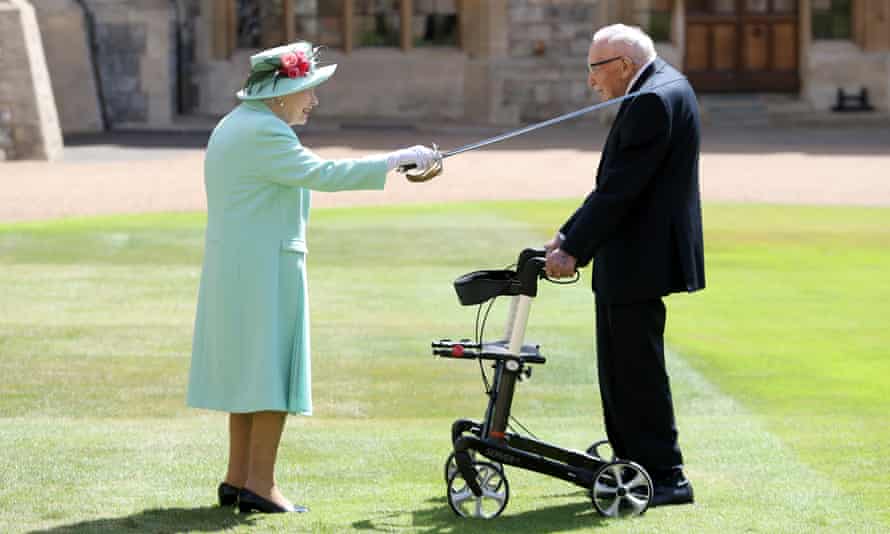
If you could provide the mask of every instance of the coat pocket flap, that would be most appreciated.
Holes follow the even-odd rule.
[[[281,250],[286,251],[305,253],[307,252],[306,244],[304,240],[300,238],[289,238],[281,241]]]

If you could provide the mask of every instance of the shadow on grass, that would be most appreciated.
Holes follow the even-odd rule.
[[[533,533],[587,529],[607,526],[607,521],[595,512],[589,502],[579,502],[513,514],[509,514],[509,506],[504,514],[493,520],[477,520],[457,517],[443,498],[427,501],[440,503],[434,507],[410,512],[382,514],[370,519],[354,522],[351,527],[358,530],[389,532],[406,528],[406,516],[410,513],[411,525],[418,532],[429,533],[470,533],[509,532],[513,534],[528,532]]]
[[[63,525],[43,530],[31,531],[31,534],[47,533],[104,532],[121,532],[125,531],[177,533],[184,532],[213,532],[225,530],[241,525],[254,526],[254,517],[234,514],[233,509],[212,506],[196,508],[172,508],[150,509],[124,517],[98,519]]]

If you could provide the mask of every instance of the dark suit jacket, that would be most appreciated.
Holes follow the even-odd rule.
[[[700,121],[695,94],[684,76],[661,59],[657,59],[641,75],[630,92],[641,90],[644,94],[623,102],[604,146],[596,178],[596,188],[560,230],[566,237],[561,249],[577,258],[579,268],[594,260],[593,289],[605,302],[630,302],[663,296],[674,292],[699,290],[705,286],[699,176]]]

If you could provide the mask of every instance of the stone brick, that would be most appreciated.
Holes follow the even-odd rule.
[[[9,133],[5,127],[0,126],[0,148],[7,150],[13,148],[13,141]]]
[[[0,3],[0,72],[16,74],[6,78],[0,89],[0,110],[4,111],[0,120],[9,147],[4,149],[4,157],[35,159],[56,159],[62,155],[62,140],[39,28],[33,7],[23,0],[10,0]]]
[[[590,48],[591,41],[588,39],[573,39],[570,44],[569,51],[570,55],[577,56],[586,56]]]
[[[537,105],[542,105],[547,103],[551,101],[551,85],[543,83],[538,83],[534,88],[534,103]]]
[[[97,132],[102,130],[102,119],[98,101],[97,88],[88,38],[86,19],[79,4],[73,0],[30,0],[35,8],[42,35],[47,64],[50,72],[53,92],[56,96],[60,123],[63,133]]]
[[[592,96],[592,90],[587,86],[586,82],[575,82],[571,84],[571,101],[576,104],[580,104],[589,100]]]
[[[528,27],[526,38],[530,40],[538,40],[549,41],[552,35],[551,26],[544,24],[533,24]]]

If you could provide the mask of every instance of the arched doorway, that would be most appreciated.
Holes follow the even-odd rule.
[[[747,91],[794,92],[799,91],[799,53],[798,0],[686,0],[686,24],[685,71],[697,90],[709,92],[743,92]]]

